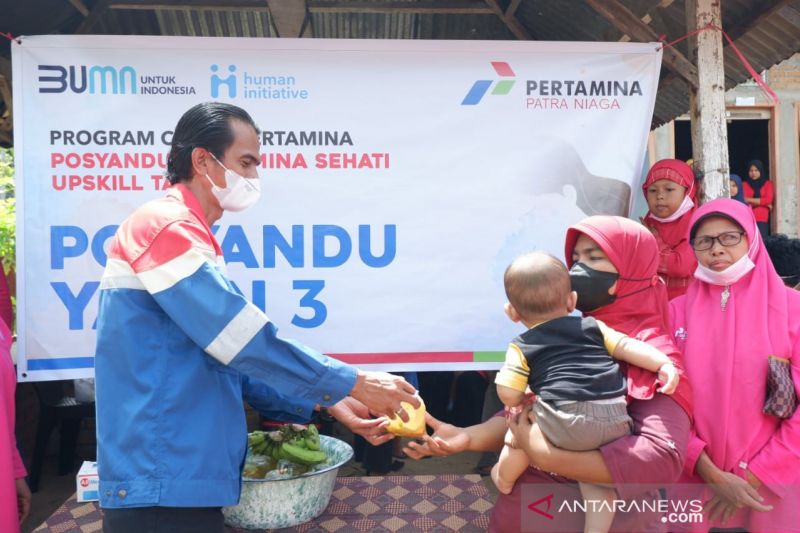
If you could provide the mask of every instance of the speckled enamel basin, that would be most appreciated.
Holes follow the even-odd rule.
[[[278,480],[263,480],[243,479],[240,501],[238,505],[223,508],[226,524],[232,527],[252,529],[266,529],[291,527],[313,519],[321,514],[328,505],[339,468],[353,457],[353,451],[350,444],[321,434],[321,447],[328,455],[328,461],[317,467],[318,469],[298,477]]]

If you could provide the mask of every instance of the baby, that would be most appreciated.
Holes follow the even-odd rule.
[[[577,295],[571,288],[568,270],[562,262],[547,253],[533,252],[515,259],[505,272],[504,283],[508,300],[504,310],[511,321],[523,323],[528,330],[509,344],[504,365],[495,379],[500,399],[509,408],[517,408],[524,401],[527,386],[537,395],[532,410],[539,428],[553,445],[573,451],[592,450],[632,432],[632,421],[627,413],[625,379],[616,360],[621,360],[657,373],[663,385],[659,391],[670,395],[678,385],[678,372],[667,356],[652,346],[615,331],[596,319],[570,316],[576,305]],[[580,483],[583,499],[609,502],[608,506],[597,504],[587,507],[585,530],[593,533],[609,531],[614,515],[613,511],[589,512],[589,509],[612,509],[615,492],[612,487]],[[524,451],[505,446],[492,472],[492,479],[501,493],[510,494],[516,480],[530,464]]]

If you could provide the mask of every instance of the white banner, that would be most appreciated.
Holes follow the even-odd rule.
[[[657,87],[661,56],[656,44],[614,43],[243,39],[88,36],[36,36],[13,45],[15,143],[17,160],[19,373],[21,381],[92,376],[98,291],[109,237],[134,208],[163,194],[165,161],[174,125],[190,106],[209,99],[230,102],[246,109],[262,129],[262,199],[243,214],[225,214],[216,230],[233,281],[281,327],[281,334],[363,367],[399,370],[498,368],[508,341],[520,331],[504,316],[503,270],[518,253],[541,248],[563,258],[564,228],[590,214],[625,214],[641,170]]]

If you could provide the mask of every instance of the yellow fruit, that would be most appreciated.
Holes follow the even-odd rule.
[[[419,397],[420,403],[420,407],[415,409],[412,405],[406,402],[401,402],[401,407],[409,414],[409,421],[405,422],[398,416],[391,420],[386,430],[395,435],[414,438],[424,436],[426,427],[425,420],[425,415],[426,411],[424,403]]]

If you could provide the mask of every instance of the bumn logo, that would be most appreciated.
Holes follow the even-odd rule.
[[[67,67],[56,65],[39,65],[39,93],[63,93],[69,90],[75,93],[84,93],[88,90],[89,94],[137,94],[137,74],[134,68],[130,66],[125,66],[118,68],[111,66],[77,66],[71,65]]]
[[[212,98],[218,98],[220,95],[220,87],[222,86],[227,87],[227,96],[230,98],[235,98],[237,94],[237,79],[235,74],[237,67],[232,64],[228,66],[229,75],[225,78],[220,77],[217,73],[219,69],[219,65],[213,64],[210,69],[214,74],[210,75],[211,91]]]
[[[461,105],[476,105],[480,103],[486,93],[493,83],[493,80],[477,80],[473,85],[464,98]],[[515,83],[514,79],[502,79],[497,81],[491,94],[497,96],[508,95]],[[516,77],[508,62],[490,62],[498,76],[505,78]]]

